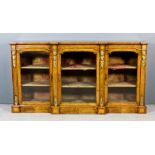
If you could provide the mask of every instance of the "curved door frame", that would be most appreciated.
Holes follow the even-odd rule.
[[[58,102],[60,106],[62,102],[62,98],[61,89],[62,89],[61,84],[61,56],[63,53],[70,52],[85,52],[94,53],[96,56],[96,104],[98,107],[99,103],[99,46],[97,45],[59,45],[58,48]],[[78,106],[78,103],[77,104]]]

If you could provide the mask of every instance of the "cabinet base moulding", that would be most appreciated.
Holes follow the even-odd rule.
[[[106,114],[107,112],[107,111],[106,107],[99,107],[98,110],[98,114]]]
[[[139,114],[145,114],[147,111],[147,107],[145,106],[138,106],[137,111]]]
[[[134,107],[108,107],[107,110],[108,113],[134,113],[143,114],[147,112],[146,106],[137,106],[139,107],[136,106]]]
[[[51,107],[51,113],[54,114],[59,114],[60,112],[60,108],[58,106],[55,106]]]
[[[20,106],[16,105],[13,105],[11,108],[12,112],[15,113],[20,113],[21,111]]]
[[[125,107],[121,106],[123,107],[107,107],[107,112],[110,113],[137,113],[137,107],[136,106],[134,107]]]
[[[63,114],[97,114],[97,110],[96,106],[75,106],[69,105],[71,106],[61,106],[60,109],[60,113]]]
[[[50,105],[24,105],[14,106],[13,104],[12,108],[12,112],[17,113],[23,112],[26,113],[50,113]]]
[[[12,112],[15,113],[25,112],[26,113],[43,113],[60,114],[94,114],[98,114],[115,113],[133,113],[144,114],[148,111],[147,110],[146,106],[142,106],[128,107],[97,107],[99,108],[93,107],[81,107],[61,106],[63,107],[56,106],[44,105],[13,105],[12,108]]]

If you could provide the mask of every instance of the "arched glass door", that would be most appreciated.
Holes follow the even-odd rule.
[[[92,52],[78,52],[75,51],[71,52],[64,52],[61,56],[61,99],[62,103],[96,103],[96,54],[95,54]]]

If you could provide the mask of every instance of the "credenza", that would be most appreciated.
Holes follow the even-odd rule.
[[[11,43],[12,59],[13,94],[14,101],[12,107],[12,112],[42,112],[56,114],[95,114],[118,113],[146,113],[145,96],[146,61],[147,47],[147,43],[143,42],[15,42]]]

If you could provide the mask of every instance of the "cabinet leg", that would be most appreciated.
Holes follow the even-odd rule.
[[[107,112],[106,107],[98,107],[98,114],[106,114]]]
[[[60,112],[60,108],[57,106],[52,106],[51,109],[51,113],[54,114],[59,114]]]
[[[20,106],[18,105],[13,105],[12,108],[11,108],[13,113],[20,113],[21,111]]]
[[[146,106],[138,106],[137,111],[137,113],[142,114],[143,114],[147,112],[147,110]]]

